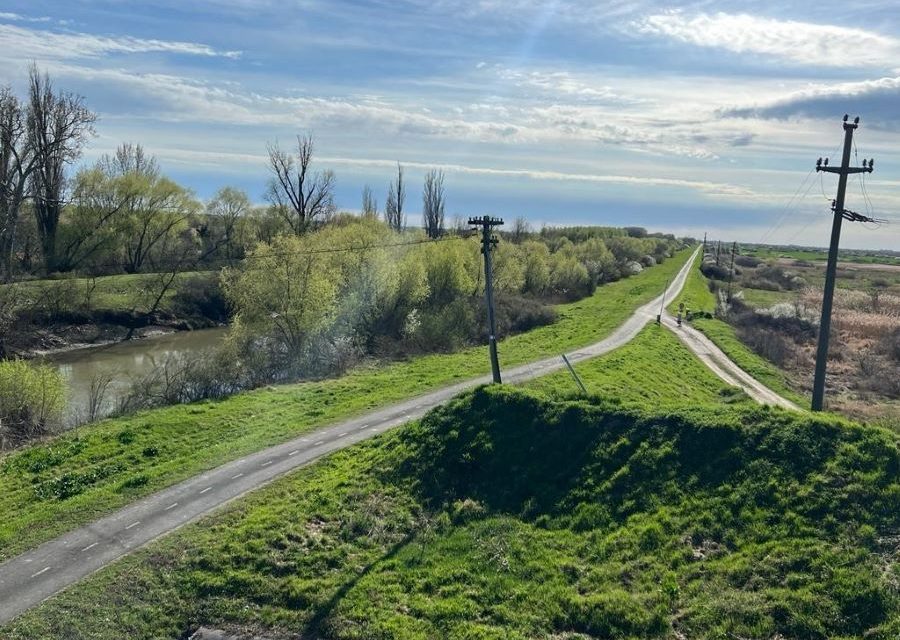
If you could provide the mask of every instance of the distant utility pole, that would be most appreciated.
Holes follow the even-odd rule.
[[[717,241],[715,253],[716,266],[720,266],[721,241]]]
[[[703,252],[701,257],[705,257],[707,250],[707,234],[705,231],[704,235],[703,246]]]
[[[731,264],[729,274],[729,280],[727,294],[727,299],[729,303],[732,298],[732,286],[734,274],[735,262],[736,246],[736,242],[733,242],[731,254]]]
[[[859,116],[852,123],[848,123],[848,115],[843,116],[843,127],[845,134],[841,167],[828,167],[828,158],[816,160],[816,172],[820,171],[839,174],[839,178],[836,198],[833,202],[834,217],[829,250],[819,332],[812,401],[812,411],[823,411],[824,401],[826,371],[831,319],[840,234],[843,218],[853,221],[872,221],[872,219],[844,209],[847,181],[848,175],[873,171],[873,160],[863,160],[863,167],[850,167],[850,157],[854,130],[858,128]]]
[[[491,255],[493,248],[498,242],[497,238],[492,234],[492,227],[503,225],[503,220],[485,215],[480,218],[468,218],[468,225],[481,227],[482,235],[482,252],[484,256],[485,292],[489,324],[489,348],[493,378],[493,382],[499,384],[501,380],[496,341],[496,330],[493,300],[492,265]]]

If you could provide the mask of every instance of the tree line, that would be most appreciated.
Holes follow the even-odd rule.
[[[267,165],[270,175],[263,206],[254,206],[246,192],[225,186],[206,202],[163,174],[155,158],[139,144],[126,142],[91,165],[72,170],[95,131],[96,115],[86,106],[83,97],[56,89],[50,78],[31,65],[27,93],[20,99],[9,86],[0,88],[0,278],[7,283],[17,277],[32,277],[74,272],[90,275],[212,268],[240,259],[258,242],[269,242],[281,234],[302,235],[330,221],[338,213],[334,201],[335,173],[313,169],[315,145],[312,135],[299,135],[289,151],[274,142],[267,145]],[[431,170],[425,174],[422,196],[422,227],[430,238],[445,234],[445,176],[441,170]],[[386,224],[398,233],[406,228],[408,186],[402,166],[398,164],[396,176],[389,184],[383,214]],[[364,217],[379,217],[378,204],[369,185],[364,186],[361,211]]]

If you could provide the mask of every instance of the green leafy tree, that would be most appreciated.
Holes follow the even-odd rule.
[[[269,336],[275,339],[291,353],[299,354],[312,335],[326,328],[336,314],[339,276],[330,269],[330,260],[314,250],[323,248],[308,237],[286,235],[277,237],[271,244],[261,244],[249,253],[245,266],[239,269],[226,269],[222,276],[225,294],[235,313],[235,333],[244,332],[246,337],[256,335]]]

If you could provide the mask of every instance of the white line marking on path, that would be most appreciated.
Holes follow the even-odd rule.
[[[85,552],[93,548],[99,544],[99,542],[95,542],[91,544],[82,549],[82,552]]]
[[[343,437],[347,435],[347,432],[344,432],[340,433],[338,437]]]
[[[125,527],[125,530],[128,530],[140,524],[140,521],[136,521],[130,524]]]
[[[324,440],[320,440],[316,442],[313,444],[316,446],[322,445],[324,442]]]
[[[31,575],[32,579],[37,577],[46,572],[50,570],[51,567],[48,566],[41,570]]]
[[[178,504],[177,502],[175,503],[174,503],[165,508],[164,511],[167,511],[172,509],[179,505]]]
[[[275,461],[271,460],[269,460],[261,464],[261,466],[267,466],[273,463]]]
[[[237,479],[245,475],[244,474],[243,472],[242,472],[231,477],[231,479]]]
[[[287,455],[292,456],[293,456],[299,453],[299,450],[295,450],[293,451],[292,451]]]
[[[199,492],[201,495],[211,490],[212,488],[211,486],[205,488]]]

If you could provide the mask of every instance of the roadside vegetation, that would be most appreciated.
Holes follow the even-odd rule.
[[[812,383],[824,272],[824,268],[790,252],[756,247],[736,255],[731,300],[727,296],[731,254],[717,256],[712,248],[699,269],[693,269],[680,299],[695,313],[691,323],[717,344],[728,356],[761,382],[802,406],[807,406]],[[834,305],[827,377],[829,408],[861,420],[900,428],[900,390],[897,373],[900,366],[900,272],[887,255],[884,264],[875,263],[875,252],[866,252],[860,264],[839,268]],[[669,310],[678,308],[675,300]]]
[[[200,626],[279,638],[652,638],[895,638],[900,631],[896,532],[900,526],[898,437],[889,431],[852,424],[833,417],[804,415],[767,408],[697,408],[665,411],[623,409],[598,398],[552,402],[543,395],[494,386],[467,393],[415,423],[328,457],[118,562],[22,616],[0,632],[12,640],[53,637],[187,637]]]
[[[715,375],[699,360],[667,329],[651,323],[630,342],[608,354],[572,365],[590,395],[611,403],[619,403],[625,406],[675,408],[730,404],[753,404],[752,400],[740,389],[730,386]],[[545,393],[555,399],[575,399],[583,394],[568,370],[562,370],[526,382],[522,386]]]
[[[0,526],[0,560],[10,557],[147,494],[225,462],[343,418],[489,372],[486,350],[479,346],[448,354],[424,355],[380,366],[365,362],[339,378],[264,388],[216,401],[211,400],[150,410],[74,429],[48,441],[0,456],[0,509],[6,516]],[[687,248],[670,260],[628,279],[604,285],[591,297],[556,307],[558,321],[502,340],[499,346],[501,365],[509,366],[561,353],[599,340],[608,335],[638,307],[660,294],[667,279],[673,277],[692,253]]]

